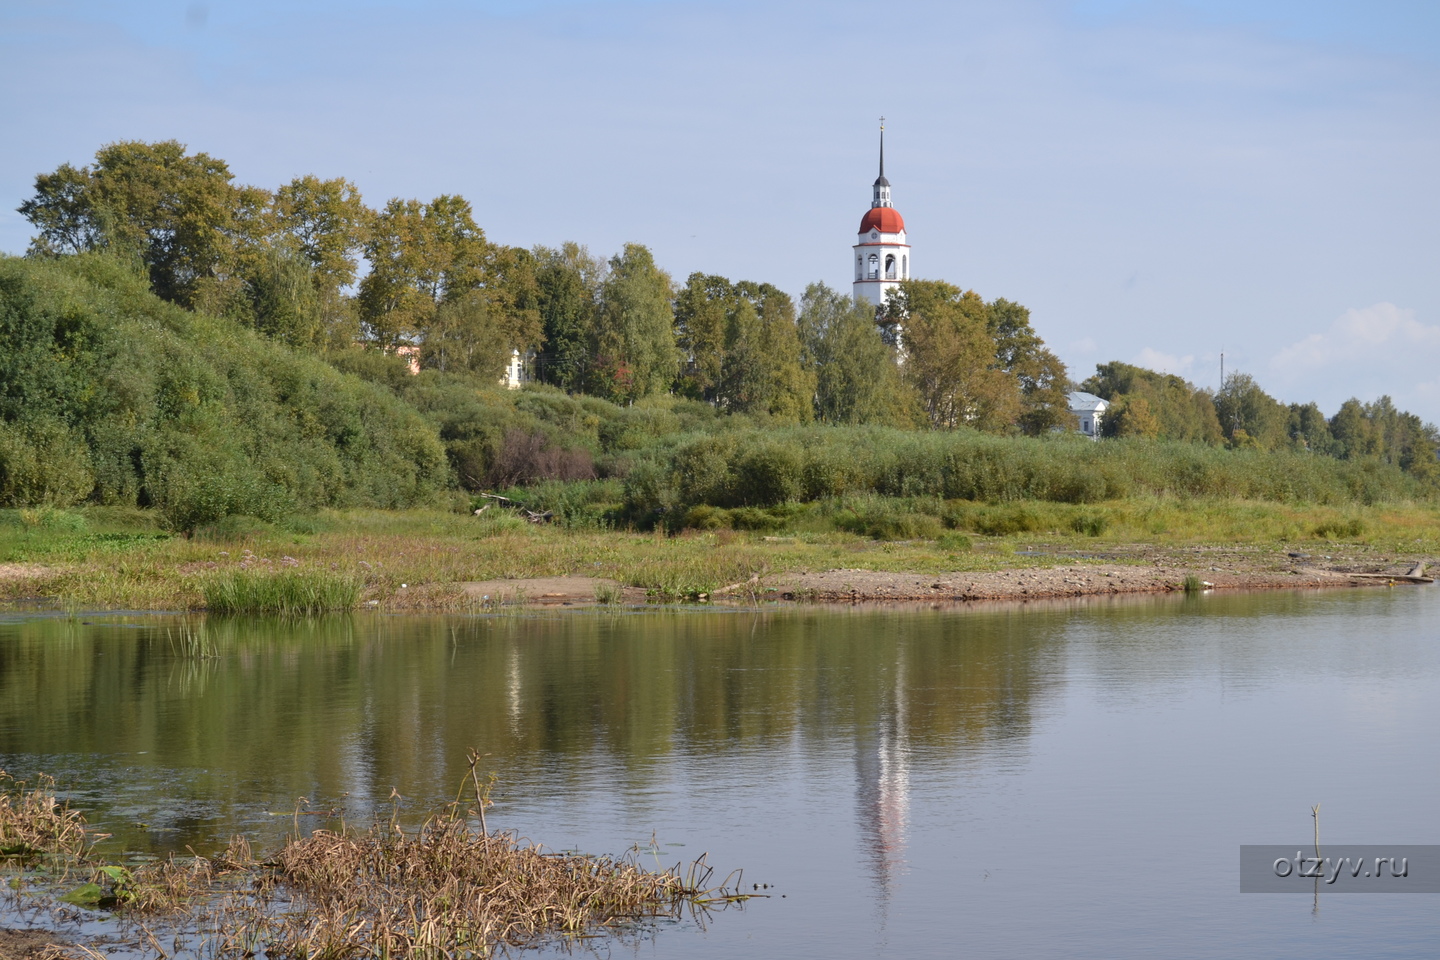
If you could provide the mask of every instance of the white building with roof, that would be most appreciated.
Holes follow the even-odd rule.
[[[1078,432],[1093,439],[1100,439],[1102,421],[1109,404],[1106,400],[1092,394],[1080,391],[1068,393],[1068,402],[1070,411],[1078,420]]]
[[[910,251],[903,219],[891,202],[890,184],[884,173],[883,122],[882,117],[878,178],[874,181],[871,207],[862,218],[856,243],[853,247],[854,259],[853,299],[858,303],[868,303],[876,307],[884,305],[886,293],[910,277]]]

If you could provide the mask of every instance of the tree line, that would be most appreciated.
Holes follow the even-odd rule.
[[[34,194],[18,208],[37,230],[29,253],[36,258],[104,250],[136,265],[159,297],[194,311],[228,318],[293,347],[337,356],[360,345],[385,351],[414,347],[422,368],[495,382],[514,350],[536,353],[536,377],[563,390],[623,404],[666,393],[706,402],[721,412],[765,416],[779,423],[871,424],[1038,435],[1072,427],[1067,369],[1034,330],[1026,307],[1003,298],[991,300],[943,281],[906,280],[879,311],[817,282],[796,301],[771,284],[696,272],[679,284],[637,243],[606,259],[575,243],[522,249],[488,240],[466,198],[447,194],[425,202],[397,197],[372,210],[350,180],[301,176],[273,190],[237,184],[225,162],[175,142],[124,141],[102,147],[88,166],[65,165],[36,177]],[[1266,394],[1248,374],[1232,374],[1218,392],[1200,389],[1178,377],[1114,361],[1078,385],[1110,401],[1104,434],[1187,441],[1235,448],[1296,449],[1339,458],[1375,457],[1428,477],[1437,472],[1437,430],[1384,398],[1368,404],[1352,399],[1329,419],[1313,403],[1285,405]]]
[[[1366,404],[1352,397],[1329,419],[1314,402],[1285,404],[1268,395],[1251,375],[1237,371],[1226,376],[1220,390],[1201,389],[1175,375],[1160,373],[1117,361],[1099,365],[1095,374],[1081,383],[1080,388],[1111,402],[1102,421],[1102,436],[1188,441],[1239,449],[1295,450],[1342,459],[1375,458],[1427,480],[1440,480],[1440,430],[1413,414],[1399,410],[1388,395]]]
[[[429,201],[395,198],[372,210],[350,180],[301,176],[273,190],[238,184],[224,161],[174,142],[125,141],[103,146],[87,166],[64,165],[36,177],[34,194],[18,208],[37,230],[29,254],[42,257],[106,250],[137,265],[158,297],[186,308],[234,320],[295,348],[334,352],[360,344],[388,351],[413,346],[423,368],[496,380],[514,350],[537,353],[537,378],[562,388],[621,403],[671,393],[708,402],[721,411],[765,415],[782,422],[880,423],[904,427],[969,425],[988,431],[1037,433],[1068,423],[1065,368],[1033,330],[1026,308],[1002,299],[987,303],[974,293],[939,281],[912,281],[881,313],[819,283],[809,286],[799,301],[770,284],[698,273],[677,284],[639,243],[605,259],[574,243],[525,249],[489,241],[463,196],[443,194]],[[893,334],[903,316],[904,342]]]

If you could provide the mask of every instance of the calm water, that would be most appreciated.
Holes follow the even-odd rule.
[[[290,827],[296,796],[364,818],[397,789],[414,817],[454,796],[468,747],[479,747],[502,778],[490,821],[559,848],[611,854],[657,839],[665,865],[708,851],[710,862],[772,886],[775,896],[695,922],[668,924],[600,952],[648,957],[1404,957],[1440,955],[1440,896],[1270,896],[1238,894],[1238,845],[1308,841],[1311,803],[1322,803],[1322,839],[1335,843],[1440,843],[1440,589],[1168,598],[960,611],[651,611],[482,618],[359,618],[302,625],[210,620],[201,633],[214,658],[186,656],[183,634],[201,621],[151,617],[0,618],[0,764],[15,773],[54,773],[124,851],[210,849],[239,830],[273,843]]]

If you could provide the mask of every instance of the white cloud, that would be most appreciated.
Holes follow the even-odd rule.
[[[1270,362],[1271,369],[1282,376],[1291,376],[1338,364],[1352,365],[1358,362],[1402,362],[1410,358],[1414,351],[1421,351],[1431,362],[1440,361],[1440,326],[1430,326],[1418,322],[1414,310],[1402,308],[1387,301],[1362,309],[1351,309],[1334,321],[1328,331],[1314,334],[1280,351]]]
[[[1192,355],[1178,356],[1161,352],[1149,347],[1144,347],[1131,363],[1137,366],[1166,373],[1184,376],[1188,374],[1196,357]]]
[[[1440,327],[1420,322],[1416,311],[1384,301],[1365,308],[1347,310],[1322,332],[1312,334],[1282,349],[1269,362],[1269,369],[1278,386],[1285,388],[1291,399],[1315,399],[1329,411],[1351,396],[1370,401],[1383,394],[1391,395],[1400,407],[1410,409],[1427,419],[1435,418],[1440,396]]]

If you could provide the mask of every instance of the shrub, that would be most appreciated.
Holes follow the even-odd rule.
[[[260,337],[230,321],[187,311],[150,295],[142,279],[96,255],[44,260],[0,258],[0,493],[7,502],[67,504],[88,497],[107,505],[164,507],[172,527],[189,530],[235,512],[268,517],[292,505],[397,507],[422,502],[449,479],[437,432],[386,388],[339,372],[322,360]]]
[[[778,444],[766,444],[742,455],[735,467],[734,498],[739,504],[749,506],[768,506],[780,504],[798,498],[802,488],[802,465],[799,455],[790,447]]]
[[[1101,536],[1109,527],[1110,521],[1108,516],[1098,513],[1082,513],[1074,516],[1071,521],[1071,527],[1075,532],[1088,536]]]
[[[704,530],[729,529],[732,525],[730,512],[725,509],[704,504],[700,504],[687,511],[684,520],[684,526],[691,529]]]
[[[953,531],[948,531],[940,535],[937,539],[937,547],[953,553],[970,552],[973,548],[973,543],[970,537]]]
[[[485,475],[486,484],[493,489],[529,484],[546,480],[572,481],[593,480],[597,476],[590,452],[583,449],[563,449],[554,445],[542,432],[513,429],[506,432],[499,450],[491,461]]]
[[[941,535],[943,528],[940,518],[918,511],[906,505],[877,500],[869,500],[856,503],[837,512],[834,517],[834,523],[840,529],[878,540],[933,540]]]
[[[772,531],[782,529],[786,524],[788,517],[782,513],[754,507],[735,507],[728,512],[731,525],[738,530],[761,531]]]
[[[88,452],[82,440],[62,423],[46,418],[23,426],[0,421],[0,506],[68,506],[83,500],[94,489],[95,479]]]

